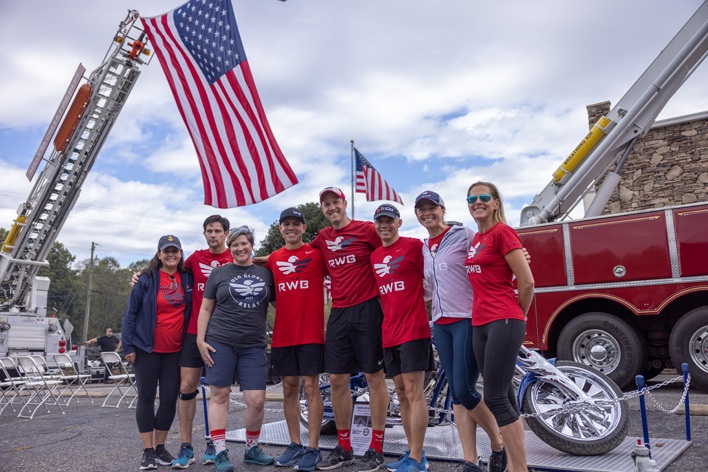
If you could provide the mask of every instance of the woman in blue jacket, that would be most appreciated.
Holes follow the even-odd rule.
[[[123,351],[128,362],[133,363],[138,392],[136,419],[144,449],[140,470],[157,469],[157,464],[170,466],[174,458],[165,447],[165,441],[175,415],[180,382],[179,360],[182,343],[191,312],[192,281],[191,276],[184,268],[183,255],[179,239],[171,234],[160,238],[157,251],[131,291],[123,321],[122,332]],[[160,391],[160,402],[156,413],[154,406],[158,384]]]

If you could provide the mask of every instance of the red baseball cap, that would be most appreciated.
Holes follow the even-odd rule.
[[[338,187],[327,187],[322,190],[319,195],[320,203],[321,203],[324,197],[327,193],[331,193],[335,195],[345,201],[346,201],[346,198],[344,192]]]

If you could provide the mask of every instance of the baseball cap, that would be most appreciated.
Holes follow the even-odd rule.
[[[374,220],[382,216],[387,216],[393,218],[400,218],[400,213],[397,208],[390,204],[381,204],[376,210],[374,214]]]
[[[181,244],[179,240],[176,236],[170,235],[165,235],[160,238],[158,245],[158,251],[162,251],[169,247],[174,247],[180,250],[182,250]]]
[[[299,220],[305,224],[305,219],[302,212],[296,208],[291,207],[282,211],[280,216],[279,223],[281,223],[287,218],[295,218]]]
[[[426,190],[417,196],[415,202],[416,207],[421,200],[429,200],[434,204],[438,206],[444,207],[445,205],[443,200],[438,193],[434,192],[430,190]]]
[[[344,192],[338,187],[327,187],[322,190],[319,195],[320,203],[321,203],[324,197],[327,193],[332,193],[336,195],[337,197],[342,199],[346,201],[346,198]]]

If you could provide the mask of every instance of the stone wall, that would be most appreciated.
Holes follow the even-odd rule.
[[[662,207],[704,201],[708,201],[708,113],[701,113],[681,118],[665,120],[666,124],[655,125],[644,137],[636,142],[620,172],[621,180],[619,187],[613,194],[605,212],[615,213]],[[610,101],[587,106],[590,127],[602,116],[610,112]]]

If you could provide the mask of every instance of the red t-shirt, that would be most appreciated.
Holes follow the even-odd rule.
[[[340,231],[330,227],[323,228],[311,244],[321,250],[324,259],[331,279],[333,308],[339,308],[350,307],[371,299],[378,295],[377,286],[370,267],[370,256],[373,251],[382,244],[372,222],[353,220]]]
[[[400,345],[407,342],[430,337],[430,331],[427,312],[425,307],[423,281],[424,276],[423,269],[424,264],[422,250],[423,243],[417,239],[406,237],[401,237],[391,246],[378,248],[370,255],[371,265],[378,286],[383,312],[382,337],[382,344],[384,348]]]
[[[480,326],[499,319],[515,319],[524,320],[524,315],[514,291],[513,278],[513,272],[504,258],[511,250],[523,248],[521,242],[514,229],[503,223],[498,223],[484,233],[477,233],[469,250],[465,264],[468,276],[473,287],[474,297],[472,315],[472,326]]]
[[[225,249],[221,254],[213,254],[207,249],[196,251],[185,260],[185,267],[192,272],[194,280],[194,288],[192,296],[192,312],[187,330],[189,334],[197,334],[198,318],[205,288],[207,279],[214,268],[233,262],[233,258],[229,250]]]
[[[292,251],[284,247],[270,254],[266,266],[272,272],[275,284],[276,300],[276,311],[271,347],[281,347],[308,344],[324,344],[324,285],[325,267],[321,252],[308,244]]]
[[[153,352],[160,353],[171,353],[180,352],[184,335],[184,314],[186,303],[185,293],[181,285],[181,278],[178,272],[172,275],[159,270],[160,282],[156,303],[156,323],[154,331],[154,345]]]

